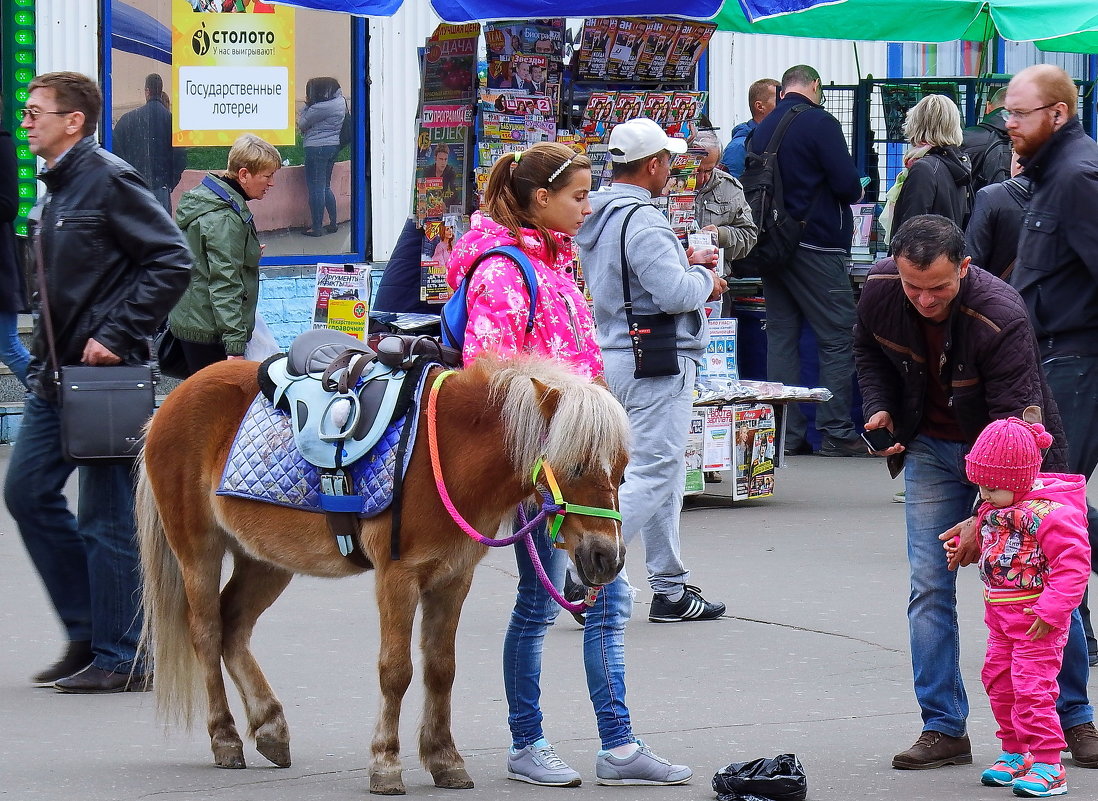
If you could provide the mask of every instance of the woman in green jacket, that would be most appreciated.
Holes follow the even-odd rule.
[[[282,166],[278,149],[253,134],[245,134],[236,140],[229,153],[227,171],[222,175],[208,174],[196,188],[182,194],[175,219],[183,231],[194,257],[190,286],[169,316],[169,329],[181,345],[191,374],[208,365],[225,359],[243,358],[245,347],[253,331],[259,287],[259,264],[261,249],[248,201],[261,199],[274,184],[274,173]]]

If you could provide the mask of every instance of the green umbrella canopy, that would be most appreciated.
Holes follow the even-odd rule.
[[[847,0],[753,23],[748,22],[737,0],[727,0],[713,20],[720,30],[818,38],[909,42],[986,41],[997,35],[1012,41],[1035,41],[1039,49],[1069,52],[1098,52],[1098,3],[1087,0]]]

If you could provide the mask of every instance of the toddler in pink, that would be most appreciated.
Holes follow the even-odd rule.
[[[1012,787],[1016,796],[1045,797],[1067,793],[1066,774],[1059,755],[1066,744],[1055,707],[1058,694],[1057,675],[1060,669],[1071,615],[1080,602],[1090,574],[1090,550],[1087,535],[1085,479],[1082,475],[1039,473],[1043,450],[1053,443],[1043,426],[1012,418],[990,422],[965,458],[968,479],[978,485],[982,502],[976,515],[981,545],[979,565],[985,588],[985,619],[990,632],[982,678],[998,725],[1003,754],[982,776],[983,785]]]

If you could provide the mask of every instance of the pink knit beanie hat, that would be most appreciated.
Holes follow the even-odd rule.
[[[1052,444],[1053,438],[1041,424],[1031,424],[1015,417],[992,421],[982,432],[966,457],[966,470],[969,480],[978,485],[994,489],[1008,490],[1016,493],[1028,490],[1034,483],[1042,461],[1042,450]]]

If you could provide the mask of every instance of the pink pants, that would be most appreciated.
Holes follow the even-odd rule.
[[[982,678],[999,729],[997,733],[1004,751],[1014,753],[1032,753],[1036,761],[1057,764],[1065,744],[1062,729],[1055,706],[1059,691],[1057,681],[1067,637],[1067,630],[1054,630],[1039,640],[1031,640],[1025,633],[1037,618],[1023,614],[1023,608],[1033,605],[1031,601],[1008,603],[985,603],[985,619],[989,632],[987,650]]]

